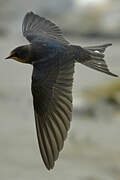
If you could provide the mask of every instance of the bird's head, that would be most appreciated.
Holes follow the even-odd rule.
[[[11,51],[10,55],[5,59],[13,59],[20,62],[25,63],[29,63],[29,49],[27,45],[23,46],[18,47]]]

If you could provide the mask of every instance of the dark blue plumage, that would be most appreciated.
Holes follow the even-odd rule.
[[[56,160],[57,160],[59,153],[62,149],[70,126],[70,122],[72,117],[72,86],[73,80],[74,66],[75,62],[81,63],[89,67],[113,76],[117,76],[109,71],[104,59],[104,52],[107,47],[112,44],[107,44],[99,46],[85,47],[83,48],[79,46],[72,45],[64,38],[60,29],[52,22],[44,18],[40,17],[32,12],[28,12],[25,16],[22,27],[23,34],[27,39],[30,43],[30,44],[23,46],[18,47],[12,51],[8,58],[12,58],[16,60],[24,63],[28,63],[33,65],[32,83],[31,87],[33,98],[33,102],[35,118],[38,140],[40,150],[42,158],[47,169],[49,170],[53,168]]]

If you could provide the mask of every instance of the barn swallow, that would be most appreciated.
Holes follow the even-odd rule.
[[[23,36],[31,43],[27,45],[20,46],[14,49],[6,59],[10,59],[10,58],[23,63],[27,63],[33,65],[32,82],[31,88],[32,90],[34,111],[36,126],[38,140],[40,152],[44,163],[47,169],[49,170],[53,168],[57,159],[58,159],[59,153],[62,149],[69,129],[72,115],[72,86],[73,82],[74,66],[76,62],[82,63],[83,64],[98,71],[104,72],[109,75],[117,77],[118,76],[110,72],[108,68],[104,59],[104,52],[107,47],[112,45],[111,43],[98,46],[84,47],[79,46],[70,44],[63,36],[61,30],[51,21],[37,15],[32,12],[28,12],[25,16],[23,21],[22,28]]]

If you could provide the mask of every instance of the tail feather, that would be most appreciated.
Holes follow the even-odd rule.
[[[97,46],[91,46],[85,47],[83,48],[91,51],[95,51],[93,52],[97,51],[103,53],[104,53],[105,49],[110,46],[112,46],[112,43],[110,43],[106,44]]]
[[[94,59],[90,60],[92,61],[87,61],[83,64],[91,68],[96,70],[107,74],[115,77],[118,77],[118,75],[111,73],[108,68],[104,60],[102,59],[98,61],[100,62],[98,63],[99,62],[95,62],[99,60]]]
[[[98,46],[91,46],[85,47],[82,49],[86,51],[84,53],[86,52],[89,56],[89,58],[88,59],[84,59],[84,62],[82,59],[82,61],[78,58],[77,57],[77,61],[91,68],[96,70],[107,74],[115,77],[117,77],[119,76],[110,72],[106,63],[104,59],[104,52],[107,47],[113,45],[110,43],[108,44],[106,44]],[[81,52],[81,47],[80,50]],[[80,51],[79,53],[81,53]]]

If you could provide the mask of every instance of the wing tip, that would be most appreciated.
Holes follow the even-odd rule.
[[[24,19],[24,20],[29,18],[30,17],[34,16],[36,14],[32,11],[30,11],[26,13]]]
[[[53,170],[55,163],[52,165],[51,164],[47,165],[45,164],[46,167],[48,171]]]
[[[37,15],[32,11],[30,11],[26,13],[24,19],[24,20],[30,17],[35,16]]]
[[[33,15],[35,13],[32,11],[30,11],[25,14],[27,15]]]

